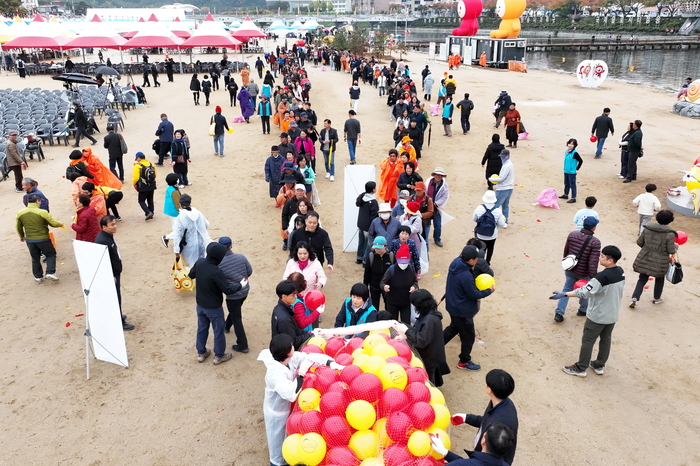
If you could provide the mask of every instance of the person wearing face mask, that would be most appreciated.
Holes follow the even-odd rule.
[[[420,255],[416,246],[416,243],[410,238],[411,234],[410,226],[402,225],[398,227],[398,238],[389,243],[389,250],[395,254],[397,254],[400,247],[405,244],[408,248],[413,266],[413,269],[416,273],[418,280],[421,272]]]
[[[397,218],[391,215],[391,207],[389,203],[381,203],[379,206],[378,217],[373,220],[368,231],[368,244],[373,244],[378,237],[384,237],[388,245],[395,239],[398,238],[398,230],[401,225]]]
[[[344,301],[336,318],[334,327],[337,328],[352,326],[377,321],[377,311],[371,300],[368,287],[361,283],[357,283],[352,286],[350,293],[352,295]],[[370,334],[367,332],[355,335],[347,335],[345,338],[349,339],[355,336],[363,338]]]
[[[411,196],[410,191],[406,189],[402,189],[399,193],[399,201],[393,208],[391,212],[391,216],[396,218],[400,218],[405,212],[405,207]]]
[[[418,283],[415,270],[411,264],[411,256],[408,244],[402,244],[396,253],[396,264],[389,267],[385,273],[380,283],[380,289],[383,290],[387,309],[395,320],[399,320],[409,326],[411,321],[410,294],[418,288]]]

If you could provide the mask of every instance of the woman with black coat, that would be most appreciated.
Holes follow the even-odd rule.
[[[181,188],[191,185],[188,179],[188,164],[190,160],[189,154],[189,150],[186,143],[183,138],[184,135],[179,131],[175,131],[174,135],[174,139],[171,145],[171,164],[173,168],[173,172],[178,175],[179,180],[178,187]]]
[[[488,181],[491,176],[495,174],[499,174],[502,166],[502,162],[500,156],[501,151],[506,147],[500,143],[500,134],[493,134],[492,139],[492,143],[487,148],[481,162],[482,169],[485,165],[486,167],[485,177],[487,180],[488,190],[493,190],[494,184]]]
[[[201,90],[201,86],[200,82],[197,77],[196,73],[192,76],[190,84],[190,89],[192,92],[195,105],[199,105],[199,99]]]
[[[409,343],[417,349],[431,383],[438,387],[443,385],[442,376],[450,373],[450,369],[446,362],[445,347],[443,335],[442,315],[437,309],[437,304],[431,293],[424,289],[418,289],[411,294],[410,301],[418,313],[418,317],[414,325],[406,328],[405,334]]]
[[[410,161],[405,164],[404,171],[399,176],[397,182],[397,186],[399,190],[408,190],[412,197],[415,193],[415,186],[417,182],[423,181],[422,177],[417,173],[415,171],[415,164]]]

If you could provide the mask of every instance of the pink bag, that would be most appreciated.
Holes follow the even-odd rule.
[[[540,193],[538,197],[537,203],[541,206],[550,208],[559,209],[558,200],[556,189],[552,188],[547,188]]]
[[[527,131],[519,133],[518,134],[518,140],[524,140],[528,138],[529,132],[525,132]]]
[[[440,112],[440,105],[438,104],[434,104],[430,106],[430,115],[433,116],[438,116]]]

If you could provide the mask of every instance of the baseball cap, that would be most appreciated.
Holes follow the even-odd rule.
[[[225,236],[220,238],[219,238],[218,242],[223,245],[228,247],[232,245],[232,241],[230,237]]]
[[[382,236],[379,236],[375,237],[373,242],[372,249],[379,249],[385,247],[386,247],[387,243],[386,238]]]
[[[308,115],[306,112],[301,112],[300,114],[300,118],[301,117],[305,118],[309,116]]]
[[[144,153],[139,151],[139,152],[136,153],[135,156],[136,159],[140,158],[145,159],[145,155]]]
[[[348,114],[352,115],[356,115],[356,112],[355,111],[351,109],[352,110],[349,110]]]
[[[583,227],[589,229],[595,227],[596,227],[599,222],[599,220],[594,217],[590,216],[584,219],[583,223]]]
[[[295,189],[300,189],[305,191],[306,189],[305,185],[299,183],[295,185]]]

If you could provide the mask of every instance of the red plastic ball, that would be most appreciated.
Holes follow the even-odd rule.
[[[341,381],[345,382],[346,384],[350,385],[354,379],[363,373],[362,369],[359,366],[350,364],[346,366],[341,372],[339,377]]]
[[[335,357],[338,352],[344,347],[346,342],[345,339],[338,337],[332,337],[327,341],[325,349],[325,353],[331,357]]]
[[[342,392],[330,391],[324,394],[323,394],[320,400],[320,407],[321,413],[324,417],[339,416],[344,416],[347,407],[350,401],[350,396]]]
[[[296,411],[291,414],[288,418],[286,425],[286,430],[288,435],[296,434],[297,433],[301,433],[301,425],[300,427],[301,416],[305,413],[301,411]]]
[[[390,414],[387,419],[386,429],[389,437],[394,441],[401,444],[406,444],[410,435],[413,426],[410,418],[406,413],[399,411]]]
[[[357,376],[350,384],[350,391],[351,397],[355,400],[365,400],[372,404],[378,401],[383,389],[381,380],[375,375],[371,373],[364,373]]]
[[[429,388],[425,384],[424,382],[413,382],[408,384],[404,391],[408,396],[411,404],[419,402],[424,402],[429,403],[431,396]]]
[[[303,434],[312,432],[321,434],[321,429],[324,419],[323,415],[318,411],[314,410],[310,410],[303,413],[299,423],[302,435]]]
[[[387,466],[404,466],[408,464],[413,464],[415,457],[410,452],[405,445],[399,444],[392,444],[387,447],[384,452],[384,461]]]
[[[346,446],[337,446],[330,449],[327,454],[325,459],[328,464],[336,464],[346,466],[359,466],[360,461],[354,454],[350,448]]]
[[[406,370],[407,377],[408,383],[419,382],[423,383],[428,381],[428,377],[427,373],[423,368],[417,367],[411,367]]]
[[[329,368],[331,367],[321,366],[316,369],[316,377],[315,387],[322,395],[327,392],[328,387],[338,380],[338,374],[336,370]]]
[[[407,411],[408,414],[415,428],[419,430],[427,430],[435,421],[435,412],[432,406],[428,402],[420,401],[413,404]]]
[[[588,283],[588,281],[582,279],[575,282],[574,287],[574,289],[578,289],[587,285]]]
[[[364,339],[359,337],[353,337],[348,343],[346,346],[350,348],[350,353],[351,353],[356,349],[362,347],[364,343]]]
[[[332,416],[323,421],[321,432],[329,448],[330,447],[341,446],[348,445],[353,432],[352,427],[347,422],[345,418],[341,416]]]
[[[398,356],[391,356],[386,359],[387,363],[396,363],[398,364],[405,369],[407,369],[412,366],[402,357]]]
[[[302,389],[311,388],[315,388],[316,374],[312,373],[306,373],[308,374],[304,377],[304,381],[302,385]]]
[[[332,384],[328,387],[327,393],[333,392],[337,392],[343,394],[349,401],[350,399],[349,385],[341,381],[337,381]]]
[[[397,388],[392,387],[387,389],[381,394],[378,408],[379,416],[380,418],[385,417],[394,412],[401,411],[409,404],[409,396],[403,391]]]
[[[326,299],[323,293],[319,290],[309,290],[304,296],[304,301],[307,307],[312,311],[318,309],[318,307],[325,304]]]
[[[302,353],[310,354],[314,353],[317,354],[324,354],[323,350],[319,347],[315,345],[305,345],[301,350]]]
[[[595,135],[590,137],[590,141],[593,143],[597,142],[598,138]]]
[[[413,353],[409,346],[402,342],[395,340],[389,340],[388,343],[390,345],[396,350],[399,356],[410,362],[413,356]]]
[[[677,231],[677,236],[674,240],[675,244],[682,245],[686,243],[688,239],[688,235],[685,232],[681,231]]]
[[[437,460],[430,456],[425,456],[427,457],[420,458],[415,461],[414,466],[438,466],[442,464]]]
[[[347,353],[342,353],[342,348],[334,357],[335,361],[339,364],[346,366],[351,365],[354,359],[351,354]]]

